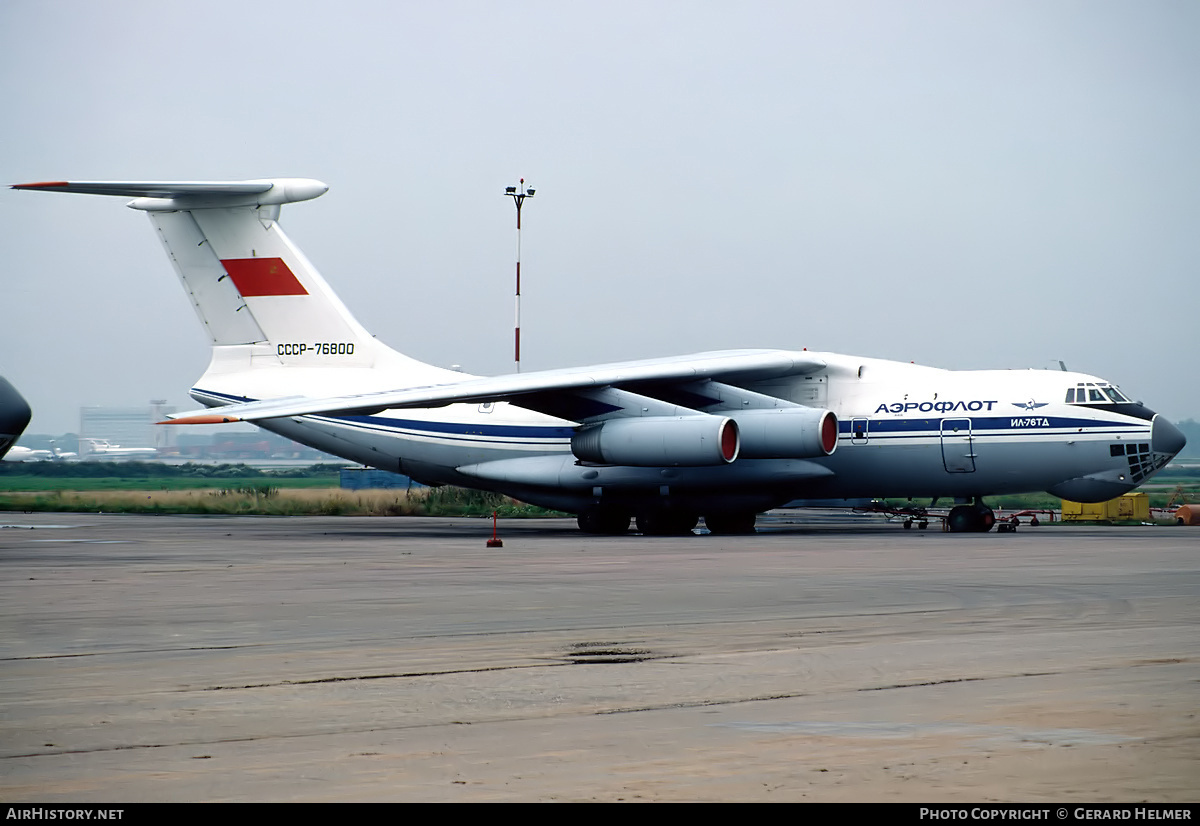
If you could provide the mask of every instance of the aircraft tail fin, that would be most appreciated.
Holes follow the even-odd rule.
[[[280,205],[320,197],[328,188],[324,183],[309,179],[285,178],[226,182],[172,182],[56,181],[17,185],[12,188],[134,197],[128,206],[147,213],[215,350],[211,371],[226,372],[262,367],[373,367],[380,358],[397,367],[399,362],[428,367],[395,352],[372,337],[357,321],[310,262],[279,227]]]

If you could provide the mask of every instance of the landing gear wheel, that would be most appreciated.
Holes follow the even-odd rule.
[[[974,530],[974,516],[973,509],[969,506],[961,505],[952,508],[947,518],[946,523],[950,532],[969,532]]]
[[[991,508],[978,503],[973,505],[960,505],[951,509],[946,523],[950,532],[989,532],[995,524],[995,515]]]
[[[594,508],[578,514],[577,523],[581,531],[592,534],[613,535],[620,535],[628,532],[631,518],[629,512],[614,508]]]
[[[636,519],[637,530],[646,535],[658,536],[685,535],[692,532],[700,518],[692,512],[669,509],[664,509],[638,515]]]
[[[991,531],[996,522],[995,512],[992,509],[981,503],[976,503],[974,507],[977,515],[978,525],[977,531],[982,532],[986,532]]]
[[[704,518],[705,524],[710,533],[716,535],[742,535],[755,533],[756,513],[736,512],[732,513],[724,512],[722,513],[705,514]]]

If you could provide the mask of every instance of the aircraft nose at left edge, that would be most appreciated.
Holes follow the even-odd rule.
[[[1179,453],[1186,444],[1186,437],[1174,424],[1161,415],[1157,415],[1154,419],[1151,432],[1152,452],[1157,453],[1165,453],[1173,457]]]

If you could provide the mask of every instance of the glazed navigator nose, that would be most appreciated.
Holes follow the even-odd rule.
[[[1182,432],[1168,420],[1161,415],[1157,415],[1153,421],[1152,430],[1152,452],[1157,453],[1166,453],[1173,457],[1179,453],[1186,444],[1186,438]]]

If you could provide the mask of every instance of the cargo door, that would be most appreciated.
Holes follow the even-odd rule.
[[[941,424],[941,443],[944,466],[947,472],[956,473],[975,472],[975,457],[971,427],[971,419],[965,417],[959,419],[942,419]]]

